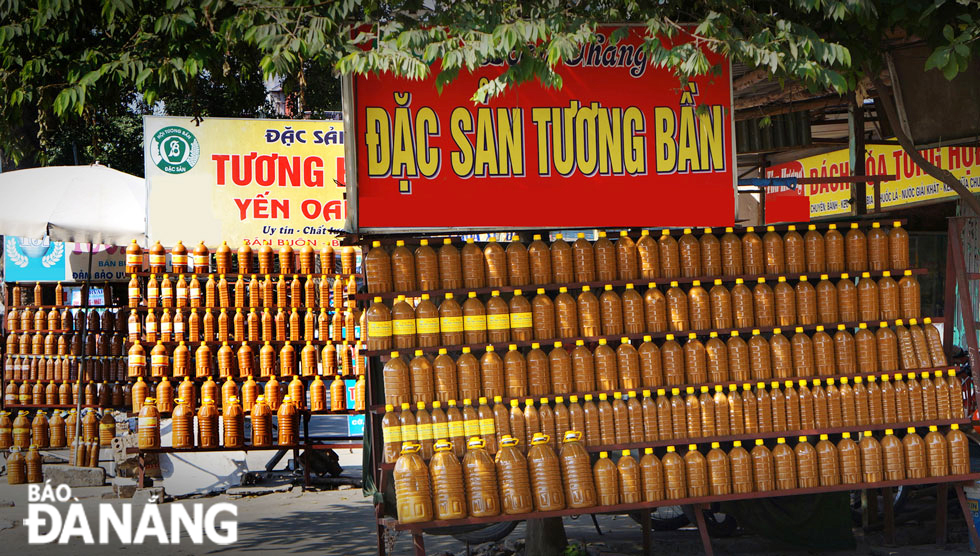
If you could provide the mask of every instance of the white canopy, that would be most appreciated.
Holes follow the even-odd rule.
[[[146,192],[144,179],[96,164],[89,166],[56,166],[12,171],[0,173],[0,235],[13,235],[39,239],[47,235],[54,241],[118,245],[127,245],[134,239],[145,246],[146,240]]]

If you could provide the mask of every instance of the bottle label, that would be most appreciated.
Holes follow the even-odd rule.
[[[436,422],[432,424],[433,432],[433,436],[436,440],[449,438],[449,426],[447,422]]]
[[[177,287],[176,290],[176,294],[178,298],[185,298],[187,295],[187,289],[183,287]]]
[[[493,315],[487,315],[487,326],[489,330],[506,330],[510,328],[510,314],[495,314]]]
[[[485,436],[492,435],[495,433],[495,424],[493,418],[485,418],[480,420],[480,424],[479,422],[481,436]]]
[[[464,330],[469,331],[481,331],[487,329],[487,322],[486,315],[473,315],[469,316],[464,316]]]
[[[175,334],[183,334],[184,330],[184,323],[182,322],[175,322],[173,326]]]
[[[413,335],[416,331],[416,324],[415,319],[399,319],[393,321],[393,333],[396,335]]]
[[[151,356],[151,364],[154,366],[166,366],[169,362],[169,357],[166,355],[156,354]]]
[[[479,419],[468,419],[464,421],[464,433],[467,438],[474,436],[481,436]]]
[[[463,332],[463,316],[455,316],[453,317],[440,317],[440,323],[441,331],[445,333]]]
[[[200,267],[208,266],[209,262],[209,255],[196,255],[196,253],[193,257],[194,265]]]
[[[417,425],[417,429],[418,437],[419,441],[424,441],[433,440],[433,432],[431,423],[426,423]]]
[[[140,293],[140,291],[138,287],[132,287],[128,288],[128,295],[130,299],[139,299]]]
[[[165,321],[164,320],[161,324],[161,332],[167,334],[165,333],[170,333],[172,330],[172,326],[171,322]]]
[[[187,266],[187,254],[172,254],[171,259],[173,265],[178,266]]]
[[[392,321],[368,321],[368,335],[372,338],[381,338],[390,337],[392,334]]]
[[[158,418],[154,417],[139,417],[138,422],[138,428],[151,427],[157,427],[159,423]]]
[[[30,433],[30,429],[24,428],[14,428],[13,431],[13,435],[25,435]]]
[[[157,327],[156,322],[150,321],[149,320],[146,324],[146,332],[149,333],[155,333],[157,329]]]
[[[413,424],[406,425],[402,425],[402,442],[414,442],[418,440],[418,434],[417,425]]]
[[[12,432],[10,428],[2,427],[4,428],[0,428],[0,435],[8,435],[12,434]]]
[[[145,365],[145,355],[129,355],[129,363],[132,365]]]
[[[190,288],[190,298],[193,299],[200,299],[201,295],[201,292],[200,288],[192,288],[194,287]]]
[[[522,313],[510,313],[510,324],[511,328],[532,328],[532,313],[528,312]]]
[[[142,266],[142,254],[126,254],[126,266]]]
[[[139,334],[140,332],[140,324],[137,322],[130,322],[129,325],[129,330],[130,334]]]
[[[391,426],[382,427],[383,436],[383,440],[385,444],[389,444],[402,442],[402,438],[401,427],[397,425]]]
[[[166,263],[166,255],[154,254],[150,254],[149,257],[150,265],[159,266],[164,266]]]
[[[147,292],[147,297],[151,299],[154,299],[159,297],[159,288],[155,288],[148,287]]]
[[[420,334],[439,334],[439,317],[433,318],[417,318],[417,332]]]

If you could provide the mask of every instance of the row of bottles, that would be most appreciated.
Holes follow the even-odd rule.
[[[16,383],[12,382],[6,384],[4,392],[4,406],[29,405],[42,406],[73,405],[77,403],[78,385],[77,381],[71,380],[46,382],[42,381]],[[100,383],[90,381],[84,385],[82,392],[82,403],[86,406],[96,406],[101,408],[120,407],[127,406],[131,397],[131,386],[126,383],[104,381]]]
[[[127,363],[122,357],[112,357],[89,356],[84,359],[71,356],[9,356],[4,358],[3,375],[5,381],[53,381],[74,380],[77,376],[79,368],[84,369],[85,375],[95,381],[110,380],[125,380]]]
[[[739,278],[730,290],[718,278],[709,291],[696,279],[685,292],[675,280],[662,292],[653,281],[642,295],[629,283],[618,293],[612,285],[606,285],[598,296],[586,285],[575,298],[562,286],[553,298],[541,287],[529,301],[518,288],[508,302],[496,290],[482,299],[474,291],[460,304],[450,292],[437,307],[428,294],[422,294],[415,305],[403,296],[397,296],[390,308],[377,296],[365,313],[368,349],[379,350],[521,341],[652,333],[721,330],[757,327],[762,328],[920,318],[920,286],[909,270],[897,283],[887,270],[876,282],[865,272],[855,283],[845,272],[835,286],[825,274],[815,288],[803,275],[794,288],[781,275],[772,287],[761,277],[752,290]]]
[[[0,412],[0,451],[16,447],[26,451],[31,445],[41,448],[63,448],[68,446],[68,439],[74,434],[77,423],[76,410],[64,411],[54,411],[49,419],[46,412],[42,410],[36,411],[32,420],[28,411],[19,411],[16,417],[11,420],[10,413],[6,411]],[[87,408],[82,415],[81,428],[84,438],[96,438],[101,446],[109,447],[116,433],[116,417],[109,411],[104,412],[100,417],[96,411]]]
[[[216,401],[205,397],[199,407],[178,398],[171,414],[172,447],[178,449],[205,449],[222,447],[229,448],[243,447],[296,446],[300,441],[300,424],[299,417],[301,409],[288,394],[274,408],[268,404],[264,396],[258,396],[252,404],[250,415],[250,438],[245,437],[245,410],[237,397],[227,399],[220,413]],[[155,398],[147,398],[139,411],[137,434],[139,449],[161,449],[160,422],[162,413]],[[272,416],[276,417],[274,428]]]
[[[9,485],[24,484],[32,484],[44,482],[42,463],[42,458],[38,450],[38,446],[30,445],[25,455],[20,447],[13,447],[6,459],[7,481]]]
[[[187,311],[179,309],[164,309],[159,313],[151,309],[144,313],[131,312],[128,338],[131,343],[141,341],[152,343],[159,341],[169,342],[178,341],[302,341],[338,342],[359,337],[362,324],[362,312],[349,303],[346,309],[329,314],[326,309],[301,311],[295,308],[287,311],[280,309],[274,312],[268,309],[258,311],[254,309],[229,311],[224,308],[216,311],[191,309]]]
[[[6,354],[11,355],[58,356],[80,356],[84,355],[104,357],[109,356],[122,356],[125,342],[122,333],[88,333],[84,335],[80,333],[64,334],[54,332],[20,333],[12,332],[6,336]]]
[[[151,349],[148,359],[143,344],[135,343],[128,349],[128,375],[133,378],[143,376],[161,377],[166,376],[180,377],[189,376],[203,377],[213,375],[216,368],[219,378],[255,376],[266,377],[276,375],[287,377],[297,374],[305,376],[363,375],[365,362],[359,341],[351,346],[345,342],[338,345],[329,342],[320,350],[310,340],[298,350],[287,340],[277,351],[268,340],[256,351],[248,342],[243,342],[235,349],[226,341],[215,351],[206,343],[202,342],[194,350],[182,340],[172,349],[159,340]]]
[[[144,284],[133,274],[128,285],[128,307],[133,308],[211,308],[215,309],[252,308],[282,309],[297,308],[317,308],[334,309],[343,307],[345,301],[357,291],[357,279],[355,275],[343,276],[338,274],[331,278],[294,274],[290,277],[280,274],[275,281],[271,274],[246,276],[241,274],[231,283],[224,274],[211,274],[199,279],[197,274],[188,275],[178,274],[173,278],[168,274],[164,274],[158,279],[156,274],[151,274]]]
[[[607,452],[601,452],[594,465],[579,441],[580,432],[568,432],[559,452],[546,448],[550,440],[546,434],[536,433],[526,454],[516,449],[517,439],[505,437],[495,458],[491,458],[481,437],[470,438],[462,462],[453,451],[453,442],[438,441],[428,467],[420,455],[421,445],[407,442],[395,464],[394,479],[399,522],[410,523],[560,510],[723,495],[878,483],[905,479],[964,475],[970,472],[968,440],[955,424],[945,436],[932,426],[923,440],[911,427],[901,440],[889,428],[879,442],[868,430],[855,442],[847,432],[835,443],[823,434],[814,447],[803,435],[792,448],[780,437],[771,451],[760,438],[749,453],[737,440],[727,452],[716,441],[704,455],[696,444],[689,444],[683,457],[670,445],[661,459],[649,448],[638,461],[625,449],[614,463]]]
[[[854,222],[844,235],[832,223],[823,235],[811,224],[804,237],[791,224],[782,236],[770,225],[761,239],[750,226],[739,236],[729,227],[719,240],[709,227],[697,238],[689,228],[678,239],[666,228],[656,240],[645,229],[636,242],[624,229],[615,244],[602,232],[593,244],[580,233],[572,245],[559,233],[549,245],[537,234],[526,247],[517,236],[505,249],[493,237],[482,247],[470,239],[459,249],[446,237],[437,251],[423,238],[412,252],[400,239],[390,253],[376,240],[364,258],[368,292],[372,293],[426,291],[449,289],[515,286],[685,277],[857,272],[908,269],[908,234],[896,221],[888,233],[876,222],[866,233]]]
[[[51,305],[60,307],[66,305],[66,290],[64,284],[60,281],[55,284],[50,293],[46,293],[48,284],[43,284],[37,281],[32,288],[22,286],[23,282],[15,282],[10,291],[11,295],[10,300],[11,305],[15,307],[24,307],[32,305],[36,307],[47,305]]]
[[[21,332],[54,331],[68,333],[85,331],[89,333],[126,333],[126,321],[121,309],[116,308],[96,309],[81,309],[69,308],[48,310],[42,307],[25,307],[20,309],[15,306],[7,310],[5,330],[9,332]]]
[[[892,329],[883,322],[875,333],[862,323],[853,334],[841,324],[832,337],[819,325],[811,336],[800,328],[788,339],[777,327],[768,339],[755,329],[747,342],[735,330],[725,342],[713,331],[704,343],[692,333],[682,346],[670,333],[659,346],[648,335],[637,348],[627,337],[614,349],[603,339],[590,351],[580,339],[570,351],[559,342],[547,353],[536,342],[528,349],[512,345],[501,355],[490,345],[479,359],[467,346],[455,360],[444,347],[435,357],[416,349],[411,359],[392,351],[382,371],[386,403],[397,406],[404,402],[431,401],[500,396],[507,398],[689,385],[735,382],[913,371],[945,366],[946,362],[938,332],[931,323],[906,327],[900,322]]]
[[[295,375],[291,380],[279,380],[273,376],[263,383],[256,382],[251,376],[239,382],[229,377],[219,384],[210,376],[198,384],[189,377],[178,383],[171,383],[165,376],[157,383],[144,382],[142,376],[133,383],[128,400],[133,413],[139,413],[148,398],[153,398],[158,411],[169,414],[175,410],[179,398],[192,408],[197,407],[198,402],[209,399],[219,401],[219,408],[222,412],[227,409],[228,401],[233,398],[239,401],[245,413],[251,413],[257,399],[262,396],[270,408],[276,412],[285,398],[289,397],[296,408],[313,412],[344,411],[351,409],[363,412],[366,408],[366,381],[363,375],[350,385],[339,374],[328,384],[318,376],[308,382]],[[347,407],[347,388],[353,388],[353,407]]]
[[[287,244],[280,247],[277,253],[270,245],[264,244],[253,249],[246,239],[234,254],[225,241],[213,253],[202,241],[190,253],[180,240],[170,251],[169,269],[175,274],[191,272],[205,274],[214,271],[220,274],[251,274],[255,272],[262,274],[311,274],[315,273],[332,274],[336,273],[337,253],[333,246],[327,243],[318,251],[308,244],[296,249]],[[168,270],[167,249],[158,242],[145,251],[134,239],[126,250],[126,274],[142,272],[147,262],[150,273],[162,274]],[[352,274],[356,272],[357,249],[346,245],[339,251],[342,274]]]
[[[503,437],[509,435],[525,441],[540,431],[555,439],[570,430],[583,430],[585,445],[592,447],[669,441],[696,441],[705,438],[762,433],[787,433],[845,427],[962,419],[964,415],[962,390],[953,370],[947,374],[900,375],[849,379],[807,380],[749,384],[714,387],[713,392],[708,387],[666,390],[636,392],[585,395],[581,404],[577,395],[570,396],[566,406],[564,397],[532,399],[511,400],[508,408],[501,396],[494,397],[492,407],[483,396],[475,408],[468,398],[458,408],[455,400],[449,400],[444,411],[442,401],[402,403],[398,413],[395,405],[388,404],[382,423],[385,461],[393,462],[403,442],[421,442],[423,459],[429,458],[433,441],[450,439],[460,447],[467,436],[480,435],[487,441],[487,448],[493,455]]]
[[[792,447],[779,437],[771,451],[760,438],[750,452],[738,440],[727,452],[715,441],[705,456],[696,444],[690,444],[683,457],[670,445],[661,459],[651,449],[646,450],[638,465],[627,450],[615,465],[603,451],[594,467],[596,486],[604,505],[667,500],[757,492],[878,483],[882,482],[968,474],[970,470],[968,439],[955,423],[944,437],[933,425],[923,439],[910,426],[902,440],[895,436],[892,429],[887,429],[879,441],[869,430],[855,440],[846,431],[835,444],[823,433],[815,446],[804,436],[799,437],[796,445]]]

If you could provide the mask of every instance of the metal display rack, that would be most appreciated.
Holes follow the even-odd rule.
[[[640,512],[642,517],[644,554],[652,553],[650,510],[662,506],[693,505],[705,553],[713,554],[702,509],[715,502],[858,490],[880,490],[884,493],[886,538],[894,539],[894,520],[891,491],[894,487],[929,484],[938,485],[937,518],[937,544],[945,543],[947,488],[953,487],[967,523],[971,538],[979,548],[980,542],[965,497],[963,486],[980,478],[980,473],[851,484],[689,498],[541,512],[408,524],[402,524],[388,515],[391,510],[381,495],[375,505],[378,555],[386,554],[385,538],[387,528],[412,532],[415,555],[425,555],[423,533],[428,530],[454,526],[541,519],[586,514]],[[599,339],[616,340],[623,338],[637,339],[646,336],[663,339],[668,333],[683,337],[691,332],[704,337],[710,332],[726,334],[734,330],[744,333],[756,329],[767,333],[778,327],[718,329],[701,330],[539,340],[490,344],[465,345],[367,351],[367,406],[365,428],[372,440],[370,472],[378,491],[382,493],[390,486],[393,464],[382,463],[383,445],[380,422],[384,412],[381,370],[391,351],[412,351],[420,349],[427,354],[442,348],[457,352],[464,347],[483,350],[489,345],[506,348],[511,344],[523,347],[536,343],[549,346],[554,341],[560,341],[565,345],[581,340],[594,345]],[[869,425],[858,425],[810,430],[786,431],[607,445],[588,447],[589,452],[644,448],[660,448],[670,445],[699,444],[802,435],[838,434],[844,432],[958,424],[971,424],[969,418],[961,418]],[[435,296],[447,293],[460,294],[522,291],[532,293],[539,288],[553,292],[564,286],[571,290],[582,286],[599,287],[609,284],[619,288],[628,284],[644,285],[650,280],[638,279],[562,284],[537,284],[520,287],[510,286],[403,292],[359,293],[354,298],[365,303],[376,297],[389,300],[401,295],[411,298],[426,293]],[[761,277],[768,282],[782,276],[788,281],[805,276],[812,279],[827,274],[833,279],[840,279],[842,273],[801,273],[776,275],[713,276],[661,279],[655,280],[658,285],[673,282],[688,284],[696,280],[709,286],[717,278],[728,284],[740,278],[748,285]],[[380,241],[382,245],[393,245],[396,240],[403,240],[406,245],[413,245],[423,238],[453,237],[457,234],[428,234],[349,235],[344,244],[368,247],[372,241]],[[880,376],[885,372],[842,375],[772,378],[763,382],[791,380],[795,383],[799,380]],[[655,388],[684,388],[688,386],[727,386],[732,384],[755,383],[757,379],[686,385],[664,385]],[[894,371],[900,373],[946,371],[950,366]],[[640,237],[640,229],[628,228],[628,236],[634,239]],[[521,230],[522,235],[535,233],[548,234],[553,230]],[[856,328],[860,322],[841,322],[826,325],[844,324],[848,328]],[[858,221],[860,229],[872,227],[872,221]],[[828,230],[828,223],[815,223],[816,230]],[[926,274],[926,269],[909,269],[915,275]],[[790,225],[776,225],[775,231],[786,231]],[[649,233],[655,239],[659,236],[660,230],[651,229]],[[584,394],[613,393],[614,391],[576,393],[580,396]],[[817,325],[802,326],[805,331],[813,331]],[[897,280],[905,271],[892,271]],[[847,227],[837,223],[841,233],[846,233]],[[872,277],[880,277],[883,272],[869,272]],[[745,232],[747,227],[736,227],[735,232]],[[781,327],[785,330],[795,330],[795,326]],[[980,279],[980,273],[974,273],[973,278]],[[879,320],[867,324],[878,326]],[[970,355],[977,351],[974,343]],[[756,226],[756,231],[766,229]],[[974,365],[974,375],[979,372]]]

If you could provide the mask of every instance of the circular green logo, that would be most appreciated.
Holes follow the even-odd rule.
[[[200,144],[194,135],[186,129],[176,126],[169,126],[161,129],[153,135],[150,147],[151,160],[163,171],[170,174],[179,174],[187,172],[195,166],[200,156]]]

